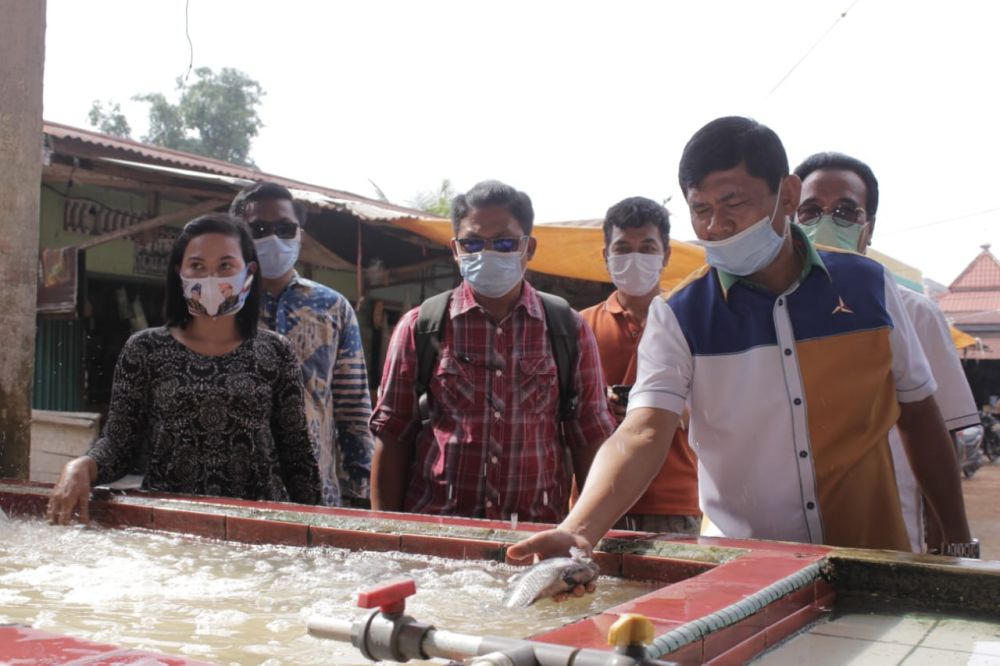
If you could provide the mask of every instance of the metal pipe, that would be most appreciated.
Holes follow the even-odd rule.
[[[489,659],[484,659],[477,662],[484,666],[504,663],[497,654],[505,655],[511,665],[532,664],[539,666],[630,666],[665,664],[669,662],[637,659],[626,654],[503,637],[482,637],[431,628],[421,629],[419,640],[403,640],[390,648],[397,653],[397,660],[436,658],[459,660],[490,655]],[[396,623],[401,619],[374,613],[365,619],[356,622],[316,616],[308,619],[308,633],[315,637],[348,642],[364,652],[372,646],[366,644],[366,635],[371,629],[371,623],[381,621]],[[407,633],[396,628],[393,635],[401,636]],[[529,651],[532,656],[531,662],[524,661]],[[420,624],[407,617],[409,623]]]

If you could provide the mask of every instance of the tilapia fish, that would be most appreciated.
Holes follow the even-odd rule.
[[[504,605],[509,608],[527,607],[539,600],[572,590],[577,585],[584,585],[595,579],[599,574],[599,566],[580,549],[570,548],[570,557],[546,559],[532,566],[525,572],[514,577],[511,581],[511,586],[504,600]]]

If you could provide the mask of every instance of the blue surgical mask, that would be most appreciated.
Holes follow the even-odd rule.
[[[829,215],[823,215],[815,221],[808,224],[799,224],[809,240],[816,245],[822,245],[857,252],[862,251],[859,247],[861,236],[864,230],[865,224],[854,223]]]
[[[460,271],[463,277],[470,285],[474,292],[490,298],[497,298],[511,291],[521,280],[525,270],[522,264],[523,255],[519,252],[498,252],[485,250],[481,252],[459,255]]]
[[[779,235],[773,230],[772,221],[780,205],[780,185],[777,200],[773,213],[739,233],[720,241],[704,241],[707,262],[715,268],[737,276],[745,276],[752,275],[770,264],[778,256],[788,228],[786,217],[784,232]]]
[[[260,263],[261,273],[264,278],[271,279],[279,278],[291,270],[298,258],[300,252],[301,242],[299,238],[283,239],[273,235],[254,241]]]

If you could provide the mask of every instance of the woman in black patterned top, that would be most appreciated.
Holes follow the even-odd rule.
[[[290,344],[278,334],[257,329],[261,285],[254,278],[258,263],[251,236],[243,223],[228,215],[216,214],[200,217],[186,225],[172,250],[166,284],[166,326],[138,332],[128,340],[117,362],[106,428],[87,454],[67,464],[49,499],[49,520],[66,525],[77,510],[81,521],[87,522],[90,485],[110,482],[126,474],[140,443],[148,443],[150,455],[142,487],[148,490],[316,504],[319,500],[319,475],[305,420],[300,366]]]

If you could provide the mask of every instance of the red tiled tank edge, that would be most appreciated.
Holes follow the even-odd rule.
[[[93,501],[90,505],[90,514],[92,519],[107,527],[121,528],[128,527],[153,528],[154,522],[153,510],[149,507],[137,505],[133,505],[104,501]]]
[[[464,560],[482,560],[505,561],[507,548],[510,544],[498,542],[441,536],[402,534],[400,548],[402,552],[412,553]]]
[[[297,546],[309,546],[309,528],[306,524],[250,518],[227,516],[225,520],[225,538],[235,541],[252,544],[264,543]]]
[[[309,526],[309,543],[314,546],[324,545],[354,550],[383,551],[399,551],[401,547],[401,538],[400,534],[368,532],[363,532],[318,526]]]
[[[153,511],[153,529],[184,533],[199,536],[224,540],[226,536],[226,517],[221,515],[155,507]]]
[[[622,557],[622,575],[628,579],[657,581],[667,583],[674,583],[701,574],[718,566],[717,564],[652,556],[644,556],[624,553]]]

